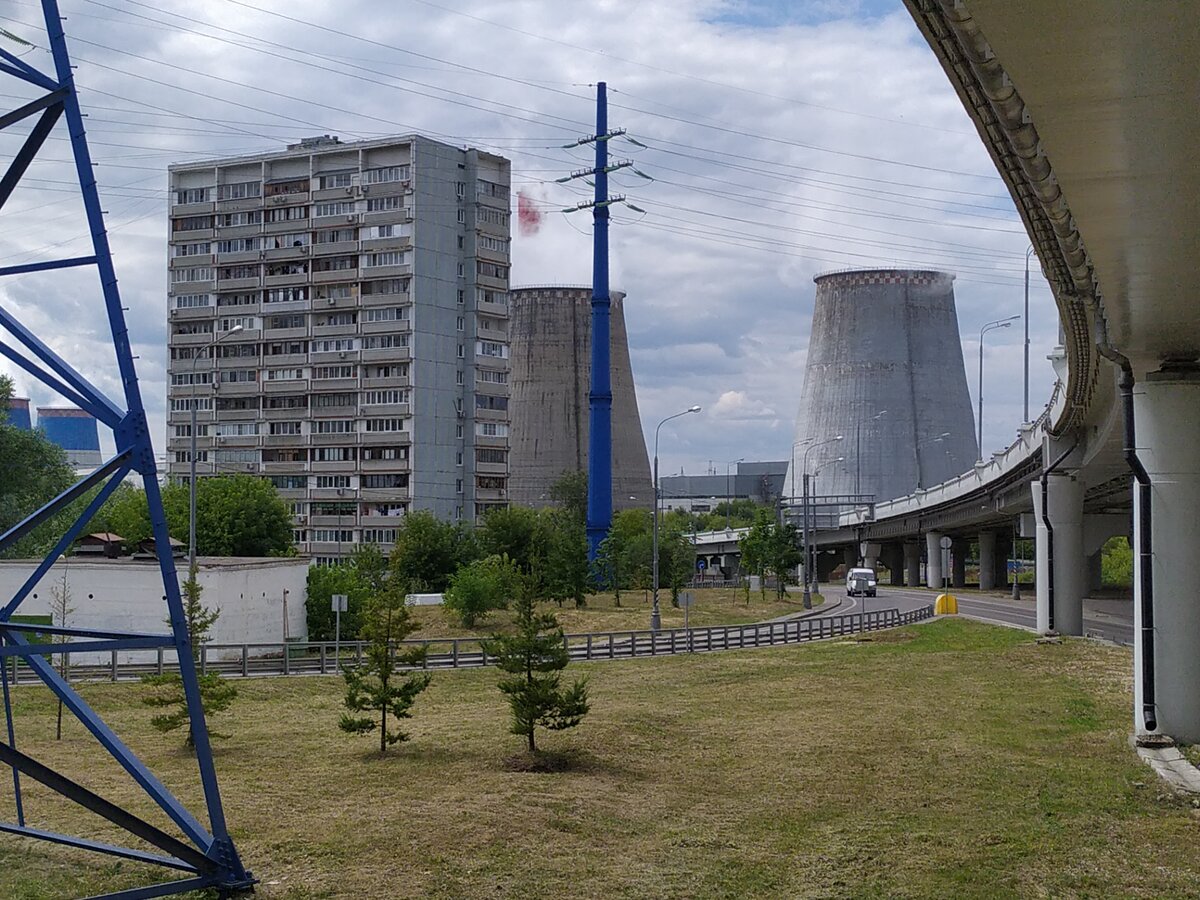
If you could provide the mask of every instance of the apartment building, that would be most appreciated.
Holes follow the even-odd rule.
[[[190,461],[192,407],[197,410],[196,455],[198,476],[237,472],[257,474],[270,480],[293,505],[297,546],[319,560],[347,555],[358,542],[390,546],[401,518],[410,510],[426,509],[447,520],[478,518],[492,508],[507,505],[509,362],[508,324],[510,163],[502,157],[414,136],[348,143],[325,135],[270,153],[170,166],[168,468],[171,478],[187,480]]]

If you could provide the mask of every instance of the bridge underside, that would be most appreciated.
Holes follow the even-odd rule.
[[[1005,518],[1004,513],[1031,509],[1038,524],[1039,624],[1072,633],[1081,625],[1075,598],[1087,588],[1087,553],[1097,533],[1133,519],[1135,554],[1135,727],[1195,742],[1200,733],[1200,605],[1190,563],[1200,545],[1200,321],[1193,304],[1200,291],[1200,166],[1195,162],[1200,133],[1197,3],[1131,3],[1126,0],[904,0],[964,104],[1014,198],[1055,296],[1063,327],[1066,360],[1063,397],[1034,466],[971,496],[923,510],[901,522],[874,522],[868,531],[876,536],[950,533]]]

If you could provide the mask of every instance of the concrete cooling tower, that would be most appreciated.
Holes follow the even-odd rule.
[[[550,488],[563,473],[588,469],[591,314],[589,287],[538,286],[512,289],[510,295],[511,376],[510,496],[514,503],[533,506],[548,506]],[[650,507],[653,497],[649,464],[637,404],[623,313],[624,293],[612,291],[610,350],[611,355],[613,464],[613,508]]]
[[[941,482],[968,470],[977,459],[977,444],[960,340],[951,273],[920,270],[876,269],[833,273],[815,277],[816,294],[809,350],[794,440],[814,439],[808,457],[808,473],[820,472],[814,490],[819,494],[872,494],[879,503]],[[795,447],[795,493],[801,490],[805,445]],[[841,433],[843,441],[815,446]],[[790,490],[793,475],[790,469],[784,488]]]
[[[37,412],[37,424],[44,432],[48,439],[66,451],[69,463],[73,466],[81,468],[98,466],[102,463],[96,419],[82,409],[74,408],[38,407]]]

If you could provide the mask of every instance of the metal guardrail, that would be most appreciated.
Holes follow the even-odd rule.
[[[652,631],[620,631],[563,635],[571,661],[588,661],[731,650],[808,642],[897,627],[933,617],[933,605],[906,612],[890,609],[774,622]],[[201,645],[199,672],[239,677],[337,674],[340,667],[362,664],[367,642],[324,642],[221,645]],[[115,652],[108,664],[71,666],[72,681],[127,681],[178,670],[170,648],[143,652],[149,659],[119,660]],[[484,667],[492,663],[476,637],[400,641],[397,647],[424,647],[428,653],[423,667],[430,670]],[[18,658],[14,656],[10,674],[15,685],[22,681]],[[23,683],[41,680],[27,672]]]

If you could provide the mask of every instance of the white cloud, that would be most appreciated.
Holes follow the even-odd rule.
[[[273,149],[303,136],[329,132],[350,139],[416,130],[501,152],[513,160],[515,185],[544,206],[542,228],[514,239],[513,283],[588,282],[592,274],[589,213],[559,213],[588,195],[585,185],[555,185],[556,177],[591,164],[586,150],[560,147],[594,128],[590,83],[605,78],[611,92],[610,125],[624,127],[649,149],[614,140],[613,151],[655,180],[619,172],[611,185],[648,214],[616,209],[612,234],[613,285],[627,291],[626,317],[646,432],[665,416],[699,401],[715,411],[723,402],[753,412],[726,430],[706,415],[664,437],[664,468],[699,471],[710,458],[785,458],[802,378],[816,272],[879,263],[954,269],[969,381],[974,392],[974,341],[982,322],[1021,311],[1021,275],[1026,239],[992,164],[935,59],[900,4],[858,3],[862,18],[846,19],[834,5],[667,0],[649,4],[442,0],[383,6],[374,0],[272,4],[291,20],[253,10],[264,0],[190,0],[165,6],[62,0],[92,147],[143,388],[161,450],[164,430],[165,373],[166,165],[174,161]],[[0,284],[0,300],[38,325],[44,338],[108,390],[118,390],[97,284],[89,273],[67,271],[9,278]],[[2,214],[0,252],[7,264],[88,250],[67,164],[39,160]],[[1020,369],[989,355],[985,447],[1008,442],[1020,415]],[[1039,278],[1034,300],[1031,404],[1040,408],[1053,381],[1044,353],[1058,328],[1048,291]],[[19,5],[4,26],[46,46],[31,5]],[[60,127],[45,156],[65,162],[70,148]],[[12,156],[23,129],[0,133],[0,153]],[[34,96],[8,78],[4,94]],[[39,49],[25,59],[45,67],[49,56]]]

